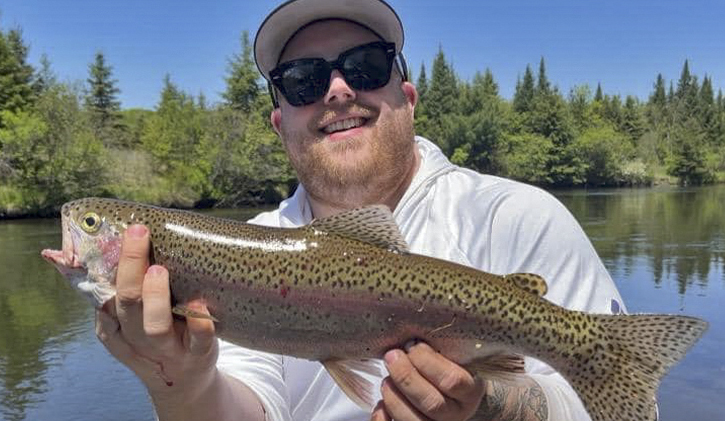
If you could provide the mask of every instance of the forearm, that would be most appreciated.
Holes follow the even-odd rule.
[[[240,381],[217,370],[207,386],[198,388],[185,387],[181,391],[172,387],[154,392],[150,392],[153,403],[160,421],[180,421],[207,420],[211,419],[220,421],[229,420],[236,420],[265,421],[265,415],[263,406],[254,392]]]
[[[546,421],[548,417],[548,409],[546,396],[539,384],[529,377],[524,377],[515,385],[494,381],[488,381],[486,392],[474,419],[478,420],[495,421]]]

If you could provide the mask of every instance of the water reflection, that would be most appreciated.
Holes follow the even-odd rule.
[[[59,360],[52,354],[73,339],[82,329],[79,321],[84,320],[83,307],[75,304],[79,296],[57,280],[53,269],[38,257],[37,250],[45,246],[59,245],[57,221],[19,221],[0,224],[0,319],[2,323],[0,334],[0,406],[4,420],[24,420],[27,408],[38,402],[40,394],[46,391],[46,372],[52,363]]]
[[[712,279],[710,275],[713,270],[722,273],[725,266],[725,186],[712,186],[697,189],[663,188],[659,189],[617,190],[595,193],[579,191],[571,192],[560,192],[556,194],[580,221],[607,267],[632,268],[636,266],[634,260],[641,256],[647,257],[654,283],[659,286],[664,279],[676,279],[679,294],[684,294],[694,284],[706,285]]]

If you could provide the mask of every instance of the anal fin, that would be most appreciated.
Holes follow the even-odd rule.
[[[524,357],[518,354],[504,353],[497,353],[491,355],[479,358],[465,365],[465,368],[487,380],[495,380],[503,382],[514,382],[518,379],[520,375],[525,373],[524,362]]]
[[[353,360],[331,359],[322,362],[322,363],[332,378],[348,397],[360,407],[366,411],[371,412],[376,402],[374,402],[374,387],[373,383],[361,376],[358,372],[366,373],[372,375],[383,376],[375,360]]]

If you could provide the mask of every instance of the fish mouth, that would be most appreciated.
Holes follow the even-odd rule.
[[[45,249],[41,251],[41,256],[47,261],[52,264],[64,275],[75,275],[81,272],[85,272],[85,268],[79,259],[75,249],[69,224],[66,217],[62,217],[62,250]]]
[[[52,264],[65,276],[74,275],[86,272],[85,268],[78,260],[75,254],[71,254],[70,259],[65,252],[60,250],[45,249],[41,251],[41,256],[47,261]]]

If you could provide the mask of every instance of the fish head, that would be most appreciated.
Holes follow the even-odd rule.
[[[56,267],[61,274],[69,280],[71,285],[92,301],[95,306],[100,308],[105,302],[114,296],[116,291],[115,280],[120,253],[122,235],[126,227],[125,220],[114,215],[111,206],[103,206],[104,199],[80,199],[63,205],[61,212],[62,238],[62,250],[45,249],[41,253],[42,257]]]

